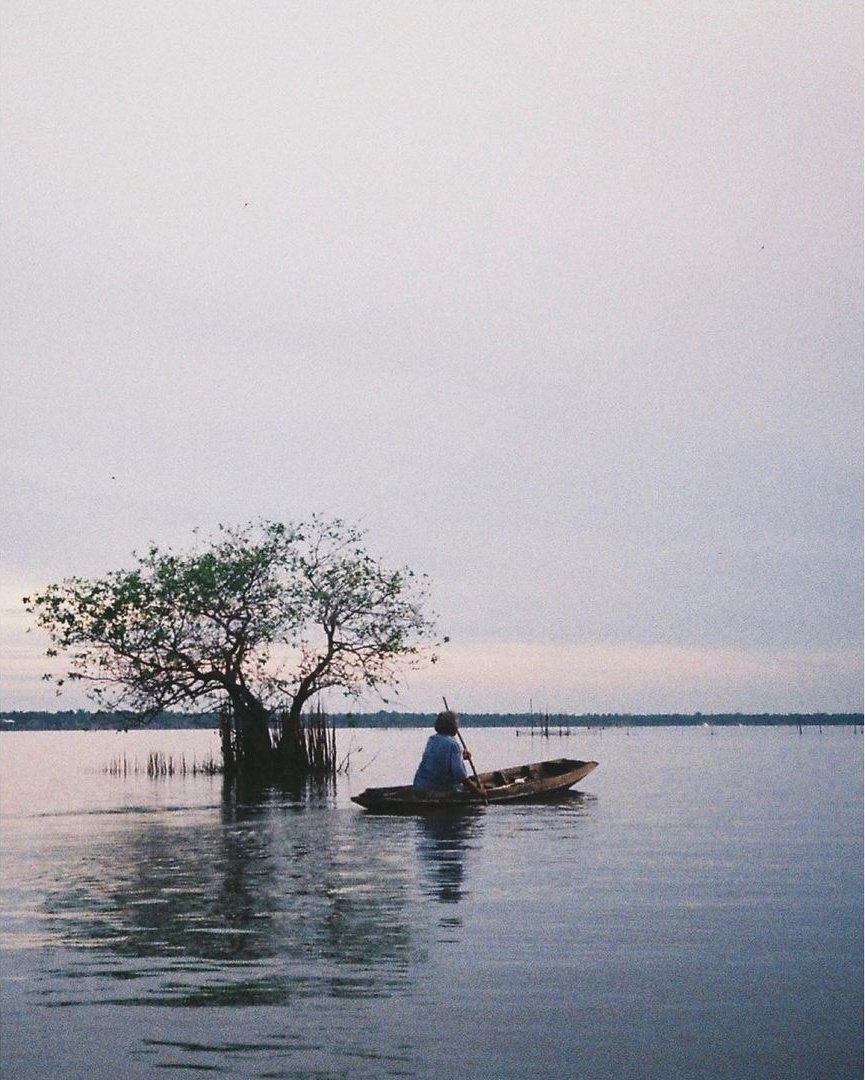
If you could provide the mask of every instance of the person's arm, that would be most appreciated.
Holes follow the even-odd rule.
[[[463,751],[459,745],[455,741],[450,756],[450,771],[456,782],[463,783],[467,779],[468,775],[464,762]]]

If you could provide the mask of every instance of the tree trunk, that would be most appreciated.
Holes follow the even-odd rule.
[[[227,687],[230,707],[221,718],[222,752],[226,778],[230,781],[238,780],[256,785],[267,784],[275,780],[290,781],[304,780],[313,775],[336,775],[336,750],[334,734],[309,730],[302,711],[312,695],[310,687],[302,683],[288,708],[280,709],[272,717],[260,701],[243,686]],[[271,737],[271,722],[279,724],[275,746]]]
[[[277,752],[281,768],[288,774],[305,775],[309,772],[309,766],[303,718],[303,708],[311,695],[309,690],[302,681],[289,708],[281,712],[280,729]]]
[[[236,738],[234,767],[237,772],[252,777],[267,779],[272,775],[275,763],[269,728],[267,711],[261,702],[246,689],[239,687],[228,691],[234,715]]]

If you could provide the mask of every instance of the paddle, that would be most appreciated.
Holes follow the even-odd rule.
[[[488,799],[482,783],[480,779],[473,761],[470,756],[469,759],[473,775],[479,792],[485,804],[488,805]],[[456,733],[464,751],[467,751],[467,747],[458,727]],[[443,695],[443,699],[445,710],[450,711],[446,698]]]

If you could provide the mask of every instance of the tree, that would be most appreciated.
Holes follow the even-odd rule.
[[[52,640],[47,656],[68,655],[69,670],[65,678],[87,682],[89,694],[102,708],[125,708],[145,719],[176,705],[213,708],[227,702],[232,712],[234,738],[222,744],[226,768],[262,774],[303,769],[297,747],[304,706],[322,691],[336,687],[349,696],[397,685],[402,666],[415,666],[434,643],[432,620],[421,611],[427,598],[426,579],[405,568],[388,572],[364,549],[364,534],[340,521],[313,517],[309,523],[288,525],[266,521],[238,527],[221,527],[218,536],[184,554],[151,546],[131,570],[116,570],[97,580],[70,577],[23,601]]]

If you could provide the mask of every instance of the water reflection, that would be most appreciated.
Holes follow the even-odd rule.
[[[331,799],[278,793],[254,804],[213,805],[214,783],[109,785],[90,775],[67,796],[68,769],[23,769],[20,757],[3,769],[27,775],[32,790],[11,816],[2,817],[3,1027],[0,1073],[14,1077],[202,1075],[369,1080],[452,1075],[458,1069],[480,1080],[521,1080],[528,1076],[610,1076],[862,1077],[862,1001],[861,739],[843,730],[806,741],[777,730],[725,732],[709,742],[702,731],[605,732],[604,766],[588,793],[552,805],[481,809],[478,818],[447,823],[370,816]],[[385,732],[379,740],[409,758],[420,735]],[[521,743],[495,732],[504,761],[524,759]],[[256,1004],[265,1008],[177,1008],[197,1004]],[[788,778],[808,773],[808,798]],[[73,733],[80,744],[89,745],[92,733]],[[128,1008],[129,1002],[170,1007]]]
[[[131,815],[105,823],[101,833],[66,849],[41,905],[53,943],[66,947],[48,985],[63,984],[67,1001],[70,978],[82,987],[78,1000],[92,1001],[93,986],[100,986],[100,999],[145,1004],[279,1004],[301,997],[389,996],[405,985],[409,965],[423,957],[423,941],[412,926],[408,904],[411,875],[405,852],[359,826],[360,816],[349,810],[339,811],[331,799],[310,797],[303,801],[274,800],[252,804],[224,803],[220,810]]]
[[[430,893],[435,899],[444,904],[457,904],[463,895],[466,866],[466,854],[472,846],[472,840],[478,836],[481,828],[482,818],[479,814],[443,810],[422,815],[416,819],[417,835],[417,849]]]

